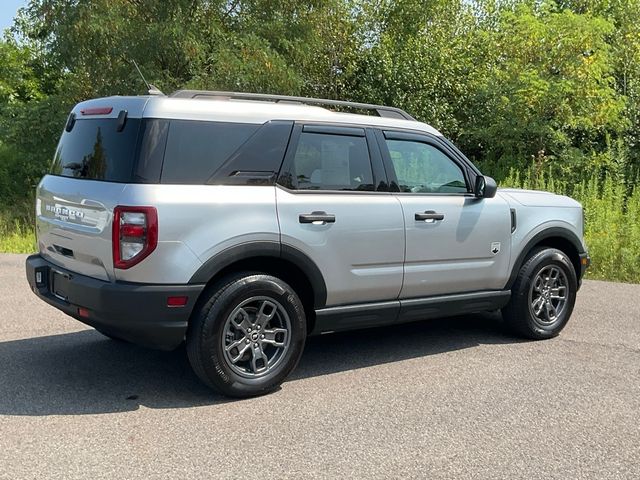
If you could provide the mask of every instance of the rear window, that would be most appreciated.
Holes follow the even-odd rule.
[[[330,190],[353,191],[370,191],[374,190],[372,170],[365,136],[356,136],[303,132],[300,137],[293,161],[292,170],[294,182],[293,188],[301,190]]]
[[[67,177],[118,182],[127,182],[131,180],[135,157],[137,138],[140,125],[140,119],[128,118],[121,133],[117,131],[117,118],[108,119],[78,119],[70,132],[64,131],[55,154],[51,173]]]

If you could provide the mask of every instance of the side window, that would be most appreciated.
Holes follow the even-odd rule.
[[[295,153],[291,168],[291,181],[293,189],[307,190],[374,191],[374,185],[371,164],[367,144],[365,137],[311,132],[302,132]]]
[[[393,140],[387,139],[386,142],[401,192],[426,193],[467,193],[468,189],[462,169],[453,161],[437,148],[429,144],[410,140]]]
[[[172,120],[170,124],[167,139],[161,178],[161,183],[194,184],[204,184],[221,165],[260,128],[260,125],[249,124],[183,120]]]

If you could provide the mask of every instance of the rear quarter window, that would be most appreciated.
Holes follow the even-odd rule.
[[[204,184],[223,164],[240,147],[259,129],[261,125],[251,124],[193,121],[186,120],[171,120],[168,133],[161,178],[161,183],[180,184]]]

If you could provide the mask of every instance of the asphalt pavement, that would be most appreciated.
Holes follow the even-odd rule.
[[[249,400],[228,400],[202,386],[190,368],[183,348],[173,352],[155,351],[109,340],[37,299],[29,289],[24,276],[24,256],[0,254],[0,479],[50,478],[125,479],[182,478],[315,478],[640,479],[640,285],[585,281],[570,323],[556,340],[524,342],[505,333],[499,314],[474,315],[312,338],[296,371],[277,393]]]

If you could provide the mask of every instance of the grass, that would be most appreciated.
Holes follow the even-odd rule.
[[[0,253],[32,253],[36,251],[36,241],[34,228],[25,222],[17,220],[9,221],[4,217],[0,216]]]
[[[521,174],[513,169],[501,185],[550,191],[556,193],[570,196],[580,202],[585,210],[585,240],[593,263],[587,273],[589,278],[636,283],[640,283],[640,188],[624,186],[629,183],[611,174],[594,173],[588,178],[576,183],[559,180],[548,173],[536,172],[533,168]]]
[[[629,183],[608,174],[594,173],[587,179],[574,183],[557,179],[553,175],[531,168],[523,172],[511,170],[504,180],[500,182],[501,186],[544,190],[573,197],[584,205],[586,218],[585,238],[593,263],[587,273],[588,278],[640,283],[640,188],[626,187]],[[35,234],[31,222],[5,216],[0,213],[0,252],[21,253],[30,253],[36,250]]]

